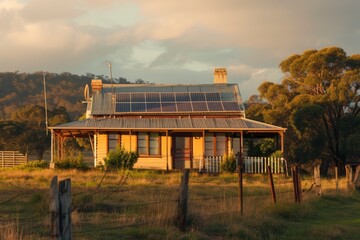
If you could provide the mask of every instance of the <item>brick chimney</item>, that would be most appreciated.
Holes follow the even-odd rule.
[[[226,68],[215,68],[214,73],[214,84],[220,84],[218,83],[223,84],[225,83],[226,85],[227,81],[227,72]]]
[[[93,79],[91,82],[92,91],[94,92],[95,91],[101,91],[103,86],[102,81],[101,79]]]

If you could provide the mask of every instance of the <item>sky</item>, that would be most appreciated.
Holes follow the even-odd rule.
[[[126,77],[130,82],[138,79],[161,84],[200,84],[213,82],[213,72],[215,67],[226,67],[228,74],[228,83],[238,83],[244,100],[254,94],[258,94],[257,89],[263,81],[281,82],[283,76],[278,66],[280,62],[293,54],[299,54],[309,49],[320,49],[331,46],[341,47],[350,55],[360,53],[360,0],[354,0],[165,0],[0,0],[0,72],[16,71],[29,72],[43,71],[60,73],[69,72],[82,75],[88,73],[99,75],[109,75],[108,61],[112,66],[113,77]]]

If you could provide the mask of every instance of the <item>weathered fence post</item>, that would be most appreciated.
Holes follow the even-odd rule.
[[[187,206],[188,195],[188,191],[189,173],[189,169],[184,169],[182,179],[181,177],[180,192],[178,208],[178,224],[179,228],[181,231],[185,231],[186,229],[186,222],[187,210],[188,204]]]
[[[57,176],[54,176],[50,184],[50,213],[51,237],[54,239],[61,239],[60,236],[60,228],[59,209],[60,211],[59,204],[59,197],[58,184],[58,180]]]
[[[301,202],[301,183],[300,176],[298,172],[298,169],[295,165],[292,170],[293,181],[294,191],[294,196],[296,204]]]
[[[238,210],[240,213],[242,217],[243,215],[243,183],[242,166],[242,161],[240,158],[240,162],[237,168],[238,174]]]
[[[319,196],[321,196],[322,191],[321,184],[320,168],[320,164],[314,167],[314,176],[315,186],[316,194]]]
[[[71,179],[66,179],[58,182],[57,176],[54,176],[50,184],[50,207],[51,229],[51,234],[52,238],[56,239],[67,240],[72,239],[71,216],[71,203],[72,199],[71,194]]]
[[[66,180],[59,181],[59,189],[60,211],[60,228],[62,239],[66,240],[71,239],[72,239],[71,216],[71,203],[72,199],[71,192],[71,180],[69,179],[64,179]]]
[[[355,190],[356,189],[358,190],[360,187],[360,165],[358,165],[355,170],[355,173],[353,181],[355,186]]]
[[[337,193],[339,189],[338,174],[338,168],[336,165],[334,169],[335,173],[335,179],[336,191]]]
[[[272,198],[275,205],[276,203],[276,195],[274,185],[272,173],[271,168],[270,166],[267,166],[267,170],[270,182],[270,186],[272,195]]]
[[[347,186],[348,191],[352,191],[354,189],[353,178],[353,171],[351,165],[347,164],[345,167],[346,172],[346,176]]]

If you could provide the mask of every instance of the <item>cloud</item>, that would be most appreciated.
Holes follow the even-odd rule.
[[[342,47],[349,54],[359,53],[360,32],[358,11],[360,2],[356,0],[339,1],[335,0],[301,1],[275,1],[261,0],[257,1],[235,0],[220,1],[216,0],[174,0],[170,1],[156,0],[65,0],[61,1],[49,0],[0,0],[0,71],[34,71],[43,70],[59,72],[66,71],[82,74],[89,72],[96,74],[107,74],[106,61],[112,61],[114,74],[134,80],[140,78],[153,82],[185,83],[190,78],[189,83],[207,82],[212,81],[212,72],[214,67],[226,67],[230,77],[241,85],[243,95],[256,93],[256,89],[263,79],[277,81],[279,77],[278,63],[293,53],[301,53],[307,49],[314,48],[318,49],[331,45]]]

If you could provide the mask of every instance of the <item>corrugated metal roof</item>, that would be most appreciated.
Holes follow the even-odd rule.
[[[87,119],[80,121],[72,122],[53,127],[49,129],[60,130],[72,129],[81,130],[85,129],[100,130],[143,130],[148,129],[155,130],[153,129],[166,130],[224,130],[253,130],[276,131],[284,131],[287,129],[276,126],[243,118],[105,118],[101,119]]]

